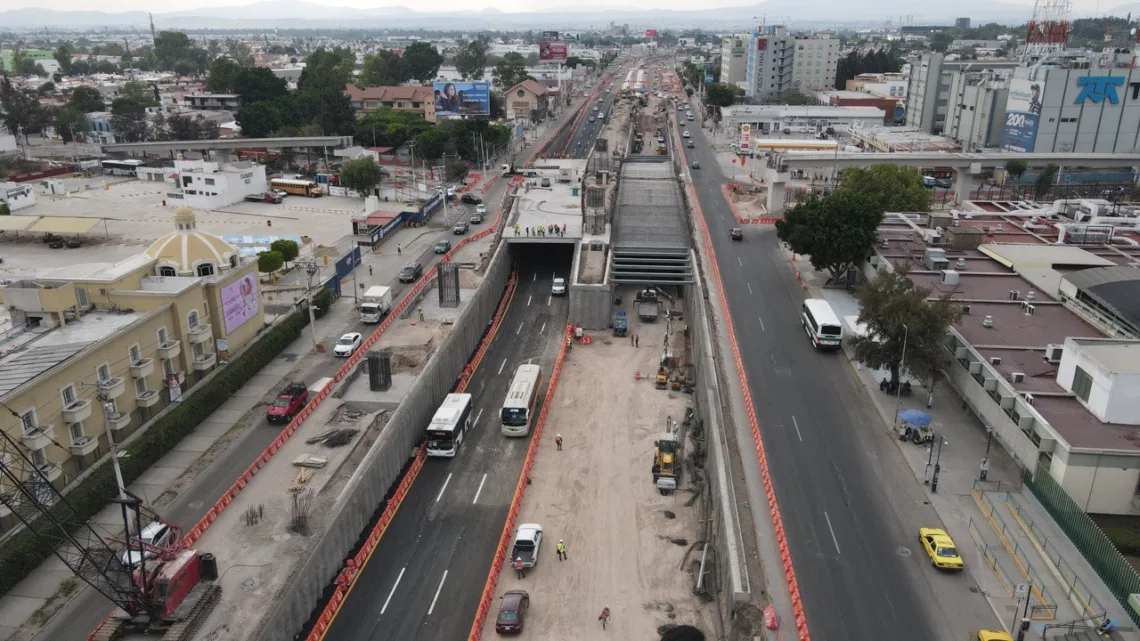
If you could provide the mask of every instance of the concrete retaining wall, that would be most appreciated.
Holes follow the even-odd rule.
[[[329,526],[314,542],[310,556],[294,570],[287,585],[274,598],[278,604],[262,619],[256,641],[293,641],[311,617],[323,593],[343,567],[353,548],[413,452],[433,414],[443,399],[453,388],[492,320],[508,281],[511,268],[510,253],[505,243],[500,243],[487,268],[485,279],[463,311],[439,350],[431,358],[339,496],[329,516]]]
[[[569,309],[569,322],[581,325],[585,330],[602,330],[607,329],[612,321],[612,303],[613,293],[609,285],[572,285],[569,289],[570,304]]]

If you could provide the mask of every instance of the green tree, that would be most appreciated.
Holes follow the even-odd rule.
[[[43,83],[36,89],[36,93],[41,96],[48,96],[54,93],[56,89],[56,86],[54,82],[50,81]]]
[[[91,74],[90,65],[88,61],[83,59],[72,61],[71,68],[72,76],[82,76]]]
[[[419,41],[411,44],[403,50],[402,59],[403,65],[409,78],[424,83],[434,80],[443,61],[443,57],[431,42]]]
[[[210,65],[205,85],[206,91],[213,93],[229,93],[234,91],[235,81],[242,68],[235,62],[227,58],[216,58]]]
[[[362,145],[371,146],[389,146],[400,147],[420,133],[433,127],[432,123],[427,122],[421,115],[410,111],[382,108],[366,114],[357,121],[355,128],[357,142]]]
[[[711,83],[705,87],[705,102],[708,104],[723,107],[731,106],[743,97],[743,90],[736,86],[722,83]]]
[[[72,91],[68,100],[67,106],[71,107],[82,113],[88,113],[106,110],[106,104],[101,93],[96,88],[85,86],[79,86]]]
[[[288,91],[287,84],[285,80],[276,76],[271,69],[263,67],[248,67],[240,70],[234,79],[232,87],[232,91],[240,96],[244,104],[262,101],[270,101],[286,95]]]
[[[48,115],[35,94],[16,88],[6,76],[0,79],[0,105],[4,123],[11,132],[18,135],[22,132],[26,142],[31,132],[40,130],[47,121]]]
[[[892,381],[901,382],[904,355],[906,370],[921,380],[932,380],[948,359],[945,344],[949,327],[961,318],[962,310],[952,302],[950,292],[933,301],[929,301],[933,289],[920,287],[908,278],[904,267],[891,270],[880,270],[875,278],[862,284],[855,293],[860,305],[858,320],[868,331],[852,339],[856,359],[868,367],[890,369]]]
[[[505,92],[519,83],[529,78],[524,62],[521,60],[504,58],[496,64],[492,71],[493,83]]]
[[[270,246],[270,251],[280,253],[286,265],[290,262],[296,259],[299,254],[299,247],[297,241],[286,239],[279,239],[273,241]]]
[[[168,140],[213,140],[218,138],[219,132],[218,124],[199,115],[184,115],[177,114],[166,117],[159,133],[160,138]]]
[[[16,65],[17,75],[30,77],[31,76],[46,77],[49,75],[42,65],[32,58],[25,57],[21,59],[18,65]]]
[[[53,58],[59,63],[60,72],[64,75],[72,75],[72,51],[70,46],[66,43],[59,46],[53,53]]]
[[[243,135],[252,138],[267,138],[281,126],[281,120],[277,111],[269,102],[256,102],[240,106],[236,116],[236,121],[240,128]]]
[[[455,57],[455,66],[463,80],[472,81],[483,80],[487,63],[487,54],[488,48],[486,42],[482,39],[476,39],[465,43]]]
[[[254,58],[250,46],[245,42],[235,39],[226,39],[226,45],[227,53],[238,65],[244,68],[248,68],[254,66]]]
[[[403,83],[408,79],[403,61],[399,55],[390,50],[382,50],[376,53],[366,56],[364,60],[362,70],[357,80],[357,85],[361,87],[386,86],[395,86]]]
[[[355,64],[355,54],[347,48],[341,47],[327,50],[322,47],[312,52],[306,59],[304,69],[298,81],[298,90],[312,89],[318,91],[343,92],[347,84],[351,81]]]
[[[876,205],[879,212],[926,212],[930,210],[930,193],[924,186],[923,179],[917,168],[887,164],[878,164],[868,168],[850,168],[843,170],[839,190],[868,196]]]
[[[1059,166],[1053,163],[1048,163],[1041,171],[1037,177],[1034,184],[1034,194],[1037,199],[1042,199],[1048,194],[1057,178],[1060,169]]]
[[[381,171],[374,158],[370,155],[364,155],[357,158],[345,161],[341,166],[340,179],[343,185],[361,194],[369,194],[374,187],[380,183],[382,175]]]
[[[813,268],[830,273],[830,282],[837,282],[848,269],[865,258],[876,240],[878,227],[883,217],[882,211],[869,195],[840,190],[825,197],[813,197],[801,202],[787,212],[785,218],[776,222],[777,235],[796,253],[808,256]]]
[[[195,46],[194,42],[184,33],[176,31],[161,31],[154,38],[154,53],[157,69],[165,71],[172,71],[184,75],[194,75],[204,73],[209,60],[209,55],[205,50]]]
[[[150,92],[140,83],[132,81],[124,84],[119,93],[119,97],[114,100],[111,105],[111,128],[119,142],[138,142],[150,139],[153,132],[146,111],[147,107],[155,107],[157,103]]]
[[[942,53],[946,52],[954,38],[954,35],[944,32],[939,32],[931,35],[930,39],[930,48],[934,51]]]
[[[75,136],[82,137],[87,129],[87,119],[85,114],[70,106],[63,106],[55,111],[54,118],[54,127],[57,133],[66,144],[72,142]]]
[[[1006,173],[1015,183],[1019,183],[1021,178],[1026,172],[1028,169],[1028,165],[1026,161],[1019,159],[1011,159],[1005,163],[1004,168]]]
[[[284,259],[281,253],[271,250],[257,253],[258,271],[262,273],[271,274],[281,269],[284,264]]]

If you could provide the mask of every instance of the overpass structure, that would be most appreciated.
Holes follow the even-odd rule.
[[[969,177],[980,174],[986,168],[999,167],[1014,159],[1025,161],[1031,169],[1052,163],[1058,165],[1063,172],[1066,168],[1111,168],[1130,167],[1140,176],[1140,151],[1129,153],[1019,153],[997,152],[964,153],[920,152],[893,153],[855,153],[837,152],[803,153],[769,156],[764,178],[769,186],[767,204],[769,213],[784,211],[784,189],[793,169],[829,168],[837,171],[850,167],[867,167],[882,163],[920,167],[951,168],[955,174],[954,185],[955,196],[958,202],[966,201],[973,185]]]
[[[278,149],[311,148],[343,148],[355,146],[353,136],[305,136],[301,137],[221,139],[207,140],[155,141],[101,145],[104,154],[158,154],[165,155],[183,151],[225,151],[254,148]]]

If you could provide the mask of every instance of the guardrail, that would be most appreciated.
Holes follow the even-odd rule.
[[[1015,592],[1014,583],[1000,563],[987,542],[983,540],[972,517],[968,520],[968,528],[970,533],[981,553],[986,564],[993,572],[998,580],[1002,584],[1007,596],[1013,596]]]
[[[749,388],[727,299],[723,294],[725,290],[714,247],[691,179],[687,185],[689,196],[696,214],[693,219],[698,223],[703,236],[703,251],[711,258],[709,264],[721,295],[719,299],[739,379],[760,465],[766,498],[773,523],[786,581],[792,605],[799,641],[810,641],[810,635],[796,576],[769,468],[753,400]],[[672,135],[676,144],[680,140],[679,127],[674,123]]]
[[[1036,620],[1055,620],[1057,605],[1049,593],[1044,582],[1038,574],[1037,569],[1025,555],[1026,551],[1019,543],[1011,541],[1008,535],[1009,529],[1004,520],[1000,515],[994,502],[985,494],[974,488],[972,493],[982,512],[990,522],[1005,548],[1010,554],[1024,579],[1031,583],[1031,591],[1042,607],[1030,616]]]
[[[511,502],[511,506],[496,549],[494,558],[480,601],[476,617],[469,632],[468,641],[481,641],[482,631],[493,602],[498,579],[500,575],[525,493],[529,483],[530,472],[541,440],[542,433],[557,387],[566,354],[573,339],[572,328],[569,324],[566,328],[566,335],[554,364],[548,389],[544,399],[542,409],[536,422],[525,461]]]

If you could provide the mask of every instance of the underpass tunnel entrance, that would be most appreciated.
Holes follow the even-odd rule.
[[[562,278],[564,290],[560,295],[565,295],[569,289],[571,268],[573,263],[575,242],[569,240],[565,242],[552,241],[542,242],[511,242],[509,246],[512,262],[518,270],[520,281],[545,280],[552,285],[555,278]]]

